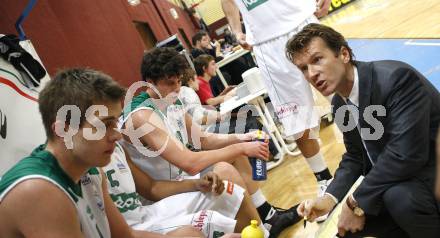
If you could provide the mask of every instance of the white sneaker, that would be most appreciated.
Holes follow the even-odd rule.
[[[318,187],[317,196],[320,197],[324,196],[326,190],[330,183],[332,182],[333,178],[329,180],[324,180],[318,181]],[[321,222],[325,221],[328,217],[328,214],[323,215],[315,219],[318,223]]]
[[[273,160],[275,161],[279,161],[282,157],[283,155],[284,157],[284,153],[280,152],[279,152],[274,156]]]
[[[327,188],[330,184],[332,182],[333,178],[329,180],[324,180],[318,181],[318,186],[317,195],[318,197],[322,197],[324,195]]]
[[[287,145],[287,149],[292,152],[296,150],[297,148],[297,146],[296,142],[292,142],[288,144]]]

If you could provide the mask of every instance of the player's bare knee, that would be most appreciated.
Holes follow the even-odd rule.
[[[218,162],[214,167],[214,171],[221,179],[230,181],[243,187],[244,186],[244,182],[240,174],[234,166],[228,163],[224,162]]]
[[[228,163],[224,162],[218,162],[220,163],[216,163],[214,167],[214,172],[217,174],[223,179],[232,181],[234,176],[235,176],[239,175],[235,167]]]

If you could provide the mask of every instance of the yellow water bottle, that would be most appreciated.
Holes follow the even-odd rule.
[[[248,226],[243,229],[241,235],[242,238],[264,238],[264,232],[263,232],[258,225],[258,221],[254,220],[251,220],[251,225]]]

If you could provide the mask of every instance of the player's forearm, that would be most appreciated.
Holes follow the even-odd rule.
[[[238,144],[230,144],[232,145],[225,146],[219,149],[209,150],[200,152],[198,153],[202,153],[200,160],[203,161],[209,161],[210,165],[220,162],[233,162],[237,157],[244,156],[245,152],[242,147]]]
[[[197,191],[196,183],[194,183],[198,180],[185,180],[183,181],[156,181],[152,184],[151,193],[149,200],[156,201],[158,201],[167,197],[172,196],[178,194],[195,191]]]
[[[242,33],[240,19],[240,15],[238,7],[235,5],[234,0],[222,0],[222,6],[223,10],[231,28],[232,28],[232,32],[236,34],[238,33]]]
[[[201,138],[201,146],[203,150],[210,150],[223,148],[227,146],[243,142],[240,138],[239,134],[227,134],[209,133],[205,133],[205,136]]]
[[[234,144],[220,149],[196,152],[190,152],[193,155],[185,157],[185,160],[181,169],[191,175],[195,175],[199,173],[203,170],[219,162],[227,162],[231,163],[237,158],[245,155],[244,149],[238,144]]]
[[[224,101],[225,96],[223,95],[219,95],[221,96],[214,97],[207,100],[206,101],[207,104],[212,106],[216,106],[220,104]]]

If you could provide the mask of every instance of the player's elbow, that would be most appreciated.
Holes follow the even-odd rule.
[[[191,164],[189,163],[187,164],[181,168],[183,171],[192,176],[194,176],[201,172],[202,168],[199,168],[201,167],[195,164]]]
[[[182,165],[181,163],[181,167],[180,167],[183,171],[192,176],[196,175],[201,172],[204,168],[199,164],[200,160],[199,160],[195,158],[188,158]]]
[[[189,169],[187,173],[191,176],[194,176],[200,173],[201,171],[202,170],[194,169],[190,169],[190,171]]]

